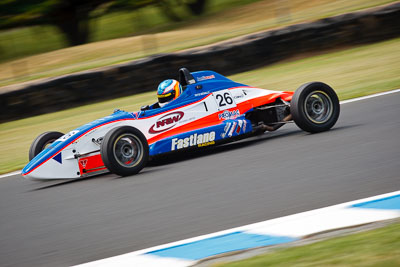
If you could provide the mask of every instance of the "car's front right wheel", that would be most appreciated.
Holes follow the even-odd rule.
[[[42,151],[48,147],[48,146],[59,138],[63,136],[64,134],[60,132],[51,131],[49,132],[45,132],[39,135],[32,143],[29,150],[29,161],[30,161],[35,157]]]
[[[110,130],[105,136],[100,147],[100,151],[103,162],[110,172],[123,176],[133,175],[136,174],[145,167],[149,157],[149,148],[147,140],[141,131],[133,127],[127,126],[123,126]]]

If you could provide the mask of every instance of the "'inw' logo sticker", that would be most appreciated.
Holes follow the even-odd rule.
[[[149,134],[154,134],[162,132],[167,130],[170,129],[176,125],[178,121],[179,121],[183,118],[184,114],[184,113],[180,111],[176,111],[168,114],[158,119],[155,124],[153,124],[149,130]]]

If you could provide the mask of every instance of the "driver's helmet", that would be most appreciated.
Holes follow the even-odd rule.
[[[182,92],[182,88],[179,82],[173,79],[169,79],[160,83],[157,90],[157,94],[158,100],[160,107],[162,107],[166,104],[179,97]]]

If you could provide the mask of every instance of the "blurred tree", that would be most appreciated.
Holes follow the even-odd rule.
[[[89,21],[92,15],[96,16],[100,16],[106,13],[122,10],[135,10],[142,7],[150,5],[155,5],[159,6],[167,17],[174,21],[178,21],[182,19],[174,12],[173,7],[177,5],[184,5],[189,8],[192,14],[197,15],[202,14],[205,9],[206,0],[108,0],[87,0],[83,1],[79,0],[0,0],[0,29],[5,29],[19,27],[46,24],[55,25],[64,35],[71,46],[87,43],[89,36]]]
[[[182,19],[176,12],[173,7],[176,6],[186,6],[193,15],[200,15],[205,12],[206,0],[162,0],[160,1],[156,1],[163,12],[170,20],[175,21],[182,21]]]
[[[205,12],[206,4],[207,0],[114,0],[108,5],[103,10],[103,12],[117,11],[124,10],[133,10],[149,5],[154,5],[159,7],[162,11],[165,16],[172,21],[181,21],[184,19],[176,13],[175,7],[184,7],[188,8],[192,15],[200,15]]]
[[[0,28],[10,28],[35,25],[50,24],[57,26],[65,36],[70,45],[78,45],[87,42],[89,35],[89,13],[102,4],[110,1],[108,0],[88,0],[84,1],[76,0],[0,0]]]
[[[197,0],[195,1],[187,1],[187,6],[194,15],[202,15],[200,14],[204,13],[206,5],[206,0]]]

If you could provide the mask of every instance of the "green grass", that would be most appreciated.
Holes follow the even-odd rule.
[[[53,26],[33,26],[22,28],[9,30],[0,32],[0,62],[21,58],[32,55],[59,49],[66,47],[66,43],[63,36],[59,32],[57,28]]]
[[[393,266],[400,266],[400,223],[396,223],[382,228],[343,237],[338,237],[308,245],[283,249],[277,249],[277,251],[240,261],[222,264],[212,265],[215,267],[244,267],[285,266],[384,266],[388,267]]]
[[[400,38],[393,40],[325,54],[281,63],[251,71],[231,76],[229,77],[238,82],[266,89],[293,91],[303,83],[319,80],[330,84],[337,92],[341,100],[393,89],[400,88]],[[51,130],[67,132],[85,123],[112,113],[114,107],[132,111],[138,110],[141,105],[152,103],[156,101],[156,87],[152,92],[126,97],[58,112],[0,124],[0,173],[21,169],[28,161],[28,150],[33,139],[42,132]]]
[[[194,16],[184,7],[180,5],[174,7],[174,12],[183,20],[180,22],[172,22],[165,16],[159,8],[152,6],[147,7],[134,11],[123,11],[107,14],[98,18],[92,19],[92,29],[91,42],[111,39],[129,36],[136,34],[155,32],[161,32],[181,27],[191,23],[195,23],[213,16],[224,10],[253,3],[262,0],[209,0],[204,14],[200,16]]]
[[[394,0],[354,0],[350,1],[338,0],[293,0],[289,1],[251,0],[218,0],[209,2],[209,7],[205,15],[193,18],[180,9],[179,13],[186,21],[179,23],[172,23],[167,21],[157,8],[149,7],[133,12],[122,12],[110,14],[92,20],[91,24],[93,29],[91,38],[93,42],[85,45],[59,49],[65,46],[64,38],[58,33],[57,29],[51,26],[39,26],[0,32],[0,78],[0,86],[4,86],[47,77],[51,77],[128,61],[159,53],[166,53],[213,43],[241,35],[259,31],[317,19],[394,2]],[[283,6],[287,5],[286,12],[282,13],[278,7]]]

